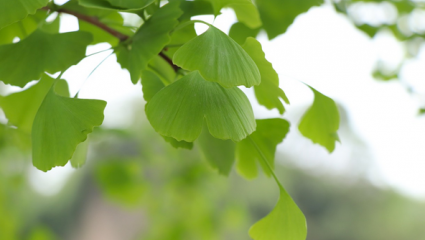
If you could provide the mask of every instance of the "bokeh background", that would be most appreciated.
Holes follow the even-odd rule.
[[[425,234],[425,173],[425,147],[425,118],[418,113],[425,103],[424,73],[425,51],[423,42],[418,39],[402,41],[388,29],[382,28],[372,37],[355,27],[366,23],[373,26],[389,25],[403,18],[390,3],[360,3],[350,7],[347,15],[338,13],[330,1],[299,16],[286,33],[270,42],[262,32],[259,37],[267,57],[279,74],[281,87],[286,93],[291,103],[283,117],[292,123],[291,130],[282,144],[278,146],[276,157],[276,171],[283,184],[305,214],[308,222],[308,240],[393,240],[422,239]],[[69,83],[72,96],[78,91],[81,98],[102,99],[108,101],[104,124],[90,135],[87,163],[77,170],[68,165],[45,173],[34,168],[31,163],[29,138],[12,129],[0,126],[0,239],[48,240],[53,239],[87,240],[166,239],[249,239],[248,230],[250,226],[271,211],[278,198],[278,190],[273,180],[263,176],[251,181],[245,180],[233,170],[229,177],[221,176],[210,167],[196,147],[192,151],[173,148],[154,132],[144,115],[144,102],[140,84],[132,85],[127,71],[120,69],[113,55],[107,58],[111,50],[89,57],[67,71],[63,76]],[[341,116],[340,140],[334,153],[330,154],[323,148],[302,137],[296,127],[302,115],[313,101],[313,95],[303,83],[310,85],[337,101]],[[225,10],[215,19],[210,16],[197,17],[227,32],[237,19],[231,10]],[[281,117],[276,110],[270,111],[257,104],[251,89],[243,89],[251,100],[257,118]],[[424,31],[425,13],[418,11],[406,21],[412,31]],[[61,15],[61,32],[78,31],[78,20],[71,16]],[[99,44],[88,48],[88,54],[110,48],[109,44]],[[21,90],[0,84],[0,93],[4,95]],[[124,14],[126,22],[140,21],[134,15]],[[203,25],[196,25],[198,34],[206,30]],[[5,125],[8,121],[0,112],[0,122]],[[104,62],[90,75],[91,71],[106,58]],[[54,1],[59,4],[66,1]]]

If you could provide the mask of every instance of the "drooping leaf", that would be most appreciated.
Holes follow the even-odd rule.
[[[298,15],[307,11],[312,7],[321,5],[325,1],[321,0],[266,0],[256,0],[257,7],[259,11],[263,26],[267,33],[270,40],[283,33],[286,32],[287,28],[293,23],[295,19]]]
[[[52,73],[64,70],[77,63],[84,58],[87,45],[92,41],[90,34],[83,32],[72,32],[60,34],[52,34],[37,30],[20,42],[13,44],[0,45],[0,77],[4,83],[16,86],[23,87],[32,80],[38,80],[45,71]]]
[[[32,128],[33,162],[34,166],[43,171],[47,171],[56,166],[63,166],[71,159],[78,144],[86,140],[87,134],[91,132],[95,126],[100,126],[103,121],[103,111],[106,105],[106,101],[69,98],[57,95],[52,88],[47,94],[36,115]]]
[[[235,159],[235,143],[230,140],[223,140],[215,138],[209,133],[208,129],[204,124],[203,130],[197,141],[199,145],[205,159],[209,162],[212,167],[218,169],[219,173],[225,175],[229,175],[231,169]]]
[[[233,24],[229,31],[229,36],[238,43],[238,44],[243,45],[248,37],[252,37],[255,38],[258,34],[260,30],[260,28],[252,29],[248,27],[244,24],[240,22],[236,22],[238,23]]]
[[[10,124],[17,127],[21,131],[30,135],[31,131],[33,122],[37,112],[42,102],[52,85],[55,80],[44,74],[39,82],[35,85],[23,91],[11,94],[5,97],[0,97],[0,106],[4,112]],[[56,92],[61,92],[61,95],[69,96],[69,90],[68,92],[66,81],[60,79],[66,87],[61,87],[62,83],[58,82],[56,85]]]
[[[0,0],[0,29],[6,26],[25,18],[29,14],[35,14],[36,10],[45,6],[46,6],[49,0],[12,0],[14,1],[8,0]]]
[[[210,26],[206,32],[188,42],[177,50],[173,58],[173,62],[180,67],[193,71],[197,69],[206,80],[219,83],[225,87],[232,87],[242,85],[249,87],[260,84],[261,80],[259,71],[255,63],[247,53],[231,38],[217,28]]]
[[[177,20],[182,13],[179,7],[179,2],[170,2],[157,11],[135,34],[129,43],[124,43],[116,49],[117,59],[123,69],[124,68],[130,72],[132,82],[136,84],[141,76],[141,71],[146,68],[150,60],[161,52],[164,47],[170,42],[170,31],[178,24]]]
[[[255,130],[255,123],[252,108],[247,98],[243,92],[237,88],[226,89],[216,83],[205,81],[199,73],[195,71],[176,81],[158,92],[146,106],[146,112],[148,119],[155,130],[162,135],[189,142],[193,142],[200,134],[205,120],[211,135],[220,139],[231,139],[235,141],[239,141],[243,139]]]
[[[250,236],[255,240],[305,240],[307,236],[307,227],[305,217],[304,215],[290,196],[281,186],[280,189],[280,196],[278,202],[271,213],[253,225],[249,231]]]
[[[280,99],[284,101],[289,105],[289,101],[284,92],[279,86],[279,78],[271,63],[266,59],[260,43],[256,39],[249,37],[246,41],[243,47],[250,56],[254,61],[258,67],[261,75],[261,84],[254,87],[256,97],[259,103],[269,109],[277,108],[280,114],[284,113],[285,109]]]
[[[77,145],[77,146],[73,155],[71,159],[70,158],[71,166],[74,168],[79,168],[85,164],[87,157],[88,150],[89,146],[89,140],[88,137],[85,141]]]
[[[105,9],[124,11],[128,11],[142,9],[148,6],[156,0],[79,0],[79,2],[82,6],[94,8]]]
[[[256,146],[254,146],[250,139],[245,139],[237,143],[236,149],[237,167],[239,173],[248,179],[252,179],[258,176],[257,160],[260,163],[264,171],[267,175],[271,175],[268,168],[261,159],[262,157],[256,148],[259,148],[269,162],[269,164],[273,169],[274,165],[274,159],[277,145],[282,142],[289,130],[289,122],[283,119],[276,118],[274,119],[256,120],[257,124],[257,128],[255,132],[251,134],[250,138],[255,142]]]
[[[336,105],[334,101],[330,98],[322,94],[316,90],[314,88],[310,87],[314,94],[314,101],[312,105],[303,116],[301,121],[298,127],[300,132],[306,137],[313,141],[313,142],[321,145],[326,148],[329,152],[333,152],[335,148],[335,142],[340,140],[338,136],[337,131],[339,127],[339,113]]]

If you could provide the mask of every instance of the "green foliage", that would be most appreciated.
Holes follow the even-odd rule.
[[[1,0],[0,3],[1,8],[0,9],[0,29],[6,26],[25,18],[29,14],[34,14],[36,11],[38,9],[45,6],[50,0],[16,0],[12,1],[6,0]]]

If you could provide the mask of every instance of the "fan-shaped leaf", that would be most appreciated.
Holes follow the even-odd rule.
[[[261,80],[259,71],[255,63],[247,53],[232,39],[223,32],[212,26],[206,32],[188,42],[177,50],[172,61],[183,68],[193,71],[197,69],[206,80],[219,83],[225,87],[232,87],[242,85],[249,87],[260,84]]]
[[[0,45],[0,52],[0,80],[11,85],[22,87],[32,80],[38,80],[45,71],[52,73],[64,70],[77,63],[84,58],[87,45],[92,41],[91,35],[84,32],[72,32],[60,34],[52,34],[44,32],[40,30],[37,30],[25,39],[15,44]]]
[[[42,7],[46,6],[49,0],[0,0],[0,29],[6,26],[25,18],[29,14],[35,14],[36,10]]]
[[[235,141],[240,141],[255,130],[255,122],[251,106],[247,98],[242,91],[237,88],[226,89],[215,83],[204,80],[198,71],[189,74],[164,88],[156,94],[146,106],[146,113],[149,121],[156,131],[162,135],[189,142],[193,142],[200,134],[205,120],[211,135],[220,139],[231,139]]]
[[[64,166],[71,158],[78,144],[86,140],[88,133],[92,132],[93,128],[100,125],[103,121],[103,111],[106,105],[106,101],[97,100],[79,99],[63,97],[54,93],[53,88],[51,88],[40,107],[34,120],[32,131],[33,159],[34,166],[43,171],[47,171],[56,166]]]
[[[243,45],[248,37],[252,37],[255,38],[258,34],[260,30],[260,28],[252,29],[248,27],[244,24],[240,22],[236,22],[238,23],[233,24],[229,31],[229,36],[238,43],[238,44]]]

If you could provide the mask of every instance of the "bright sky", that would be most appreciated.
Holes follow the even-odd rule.
[[[300,81],[307,83],[335,100],[346,109],[351,127],[368,145],[372,159],[367,159],[373,167],[370,178],[376,185],[389,185],[410,196],[425,200],[425,175],[421,172],[425,171],[425,147],[421,147],[425,140],[425,118],[417,116],[419,105],[418,97],[410,95],[400,82],[380,82],[372,78],[371,74],[376,61],[380,57],[395,65],[400,61],[403,53],[399,44],[385,34],[373,40],[357,30],[346,18],[337,14],[330,5],[311,9],[307,14],[299,17],[287,33],[269,42],[264,35],[260,36],[266,56],[279,74],[282,87],[292,103],[283,117],[289,119],[293,124],[291,131],[279,149],[288,155],[300,157],[297,165],[306,168],[337,172],[344,174],[349,172],[352,163],[347,163],[348,155],[356,154],[348,150],[344,143],[352,140],[341,138],[342,144],[338,144],[335,152],[330,155],[324,149],[299,136],[296,126],[302,113],[299,109],[305,109],[312,101],[312,94]],[[125,127],[130,124],[132,113],[131,103],[135,101],[143,101],[140,84],[132,85],[127,71],[120,68],[114,56],[110,56],[93,74],[84,85],[79,96],[83,98],[96,98],[108,101],[105,116],[104,127]],[[63,77],[69,81],[71,94],[75,94],[94,67],[110,53],[106,52],[88,58],[65,73]],[[64,168],[56,168],[47,174],[36,171],[31,171],[34,186],[42,192],[53,187],[44,185],[53,177],[64,176],[72,171],[69,166]],[[423,80],[424,72],[425,50],[420,56],[421,61],[412,62],[403,73],[409,84],[416,86]],[[215,20],[214,25],[227,32],[236,17],[231,11],[225,11]],[[268,111],[256,103],[251,90],[245,90],[252,101],[257,118],[278,117],[277,111]],[[78,30],[77,20],[72,17],[64,15],[61,32]],[[90,47],[88,54],[110,47],[106,44]],[[204,21],[213,22],[211,17],[202,17]],[[197,26],[197,31],[203,31],[202,26]],[[424,86],[418,87],[419,90],[425,91]],[[290,143],[296,140],[298,147]],[[365,159],[358,158],[359,164]]]

